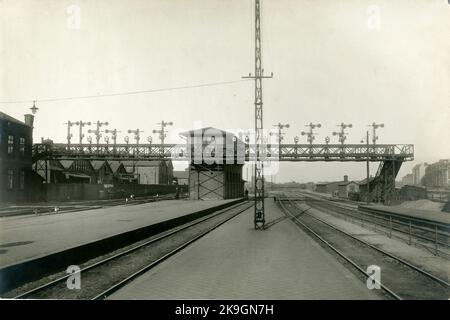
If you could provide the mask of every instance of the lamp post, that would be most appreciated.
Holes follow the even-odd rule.
[[[87,138],[89,145],[89,150],[91,153],[92,150],[92,146],[91,148],[92,142],[92,138],[93,137],[89,136]]]
[[[342,146],[343,146],[347,137],[345,136],[349,134],[345,132],[346,127],[347,128],[352,128],[352,124],[347,124],[341,123],[340,125],[336,125],[341,128],[339,132],[332,132],[333,136],[337,135],[338,137],[338,139]]]
[[[151,155],[151,150],[152,140],[152,136],[148,136],[147,139],[147,140],[149,144],[149,155]]]
[[[109,147],[109,143],[110,139],[109,136],[105,136],[104,139],[106,143],[106,151],[108,151]]]
[[[128,155],[129,151],[129,145],[128,147],[129,143],[129,138],[130,137],[126,136],[125,135],[124,140],[126,144],[126,152]]]
[[[376,134],[376,130],[379,128],[384,128],[384,124],[383,123],[377,124],[374,122],[370,125],[367,126],[372,127],[372,141],[374,146],[376,143],[376,139],[377,141],[379,137]]]
[[[164,128],[168,126],[172,126],[173,124],[173,122],[165,122],[163,119],[160,123],[156,123],[161,126],[161,129],[159,130],[153,130],[153,133],[158,133],[161,141],[161,155],[164,155],[164,142],[166,135],[167,131]]]
[[[37,110],[38,110],[40,109],[36,107],[36,100],[34,100],[33,102],[33,106],[29,109],[31,110],[33,115],[36,114]]]

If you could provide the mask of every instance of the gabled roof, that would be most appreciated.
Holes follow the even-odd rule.
[[[19,124],[26,126],[28,126],[28,125],[21,121],[8,115],[7,114],[0,111],[0,119],[8,121]]]
[[[111,168],[113,172],[113,173],[117,173],[118,169],[122,166],[124,166],[122,165],[124,164],[119,161],[108,161],[108,163]]]
[[[367,183],[367,178],[358,182],[359,185],[366,185]],[[369,183],[373,181],[375,179],[372,177],[369,178]]]
[[[97,160],[93,160],[92,162],[91,160],[91,164],[94,169],[94,170],[98,170],[102,168],[105,164],[107,166],[112,170],[112,169],[107,161]]]
[[[59,171],[63,171],[64,169],[64,167],[59,161],[55,160],[50,160],[49,163],[49,168],[50,170]]]
[[[358,182],[352,181],[349,181],[341,183],[340,182],[339,186],[346,186],[350,184],[359,184]]]
[[[72,160],[61,160],[59,161],[62,166],[66,169],[69,169],[72,165],[74,161]]]

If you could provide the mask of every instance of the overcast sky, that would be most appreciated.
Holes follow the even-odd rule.
[[[447,0],[370,0],[321,1],[305,0],[262,0],[263,63],[266,74],[274,71],[274,78],[264,82],[264,125],[269,127],[278,122],[291,124],[284,141],[290,142],[311,122],[321,122],[316,141],[321,142],[334,131],[341,122],[352,123],[348,143],[358,143],[372,122],[384,122],[385,128],[379,131],[380,143],[411,143],[415,145],[415,162],[404,165],[398,177],[409,172],[414,163],[450,158],[450,6]],[[241,76],[253,71],[253,18],[254,0],[91,0],[87,1],[35,0],[1,0],[0,5],[0,102],[81,96],[176,87],[241,80]],[[254,124],[253,82],[237,82],[225,85],[91,99],[48,102],[39,102],[35,123],[34,139],[50,138],[57,142],[65,142],[67,120],[106,121],[123,132],[118,139],[123,140],[126,130],[139,128],[144,131],[144,141],[161,119],[174,122],[173,132],[193,128],[195,122],[224,129],[252,128]],[[300,181],[337,180],[347,173],[353,180],[365,177],[365,164],[315,163],[283,163],[277,178],[278,182],[295,180]],[[32,103],[0,103],[0,110],[22,120]],[[171,136],[167,142],[177,142]]]

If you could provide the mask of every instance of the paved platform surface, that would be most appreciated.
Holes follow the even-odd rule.
[[[167,220],[219,205],[233,200],[194,201],[188,200],[169,200],[138,205],[126,206],[119,206],[99,209],[40,216],[24,216],[0,218],[0,267],[2,267],[45,255],[121,233]]]
[[[113,294],[109,299],[376,299],[380,297],[373,291],[367,289],[365,282],[358,278],[294,224],[285,218],[264,231],[253,230],[253,207],[244,213],[233,219]],[[267,199],[266,204],[268,222],[284,216],[274,204],[272,199]]]
[[[413,218],[425,219],[431,221],[448,224],[450,224],[450,213],[416,209],[406,208],[395,206],[373,205],[366,206],[359,206],[364,208],[381,210],[404,216],[409,216]]]

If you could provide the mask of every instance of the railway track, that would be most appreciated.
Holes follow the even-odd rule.
[[[309,206],[346,220],[348,219],[360,223],[364,226],[365,224],[372,227],[376,232],[383,232],[390,237],[395,236],[407,242],[409,245],[414,244],[423,247],[437,255],[450,259],[450,241],[449,226],[439,223],[433,223],[418,219],[413,218],[401,217],[387,212],[383,214],[379,212],[371,212],[360,210],[355,207],[352,207],[324,199],[318,199],[302,193],[300,193]]]
[[[366,241],[362,240],[343,230],[332,225],[325,221],[310,214],[306,211],[302,210],[291,201],[277,201],[285,214],[291,218],[294,223],[319,240],[321,244],[335,253],[352,266],[367,280],[370,275],[367,268],[374,265],[379,267],[381,271],[381,279],[378,283],[383,291],[392,298],[397,300],[410,299],[443,299],[447,300],[450,296],[449,284],[447,279],[442,279],[423,270],[394,255],[374,246]]]
[[[123,249],[115,253],[87,263],[81,267],[80,273],[81,284],[80,289],[68,290],[67,282],[74,274],[65,274],[23,292],[13,292],[16,299],[104,299],[127,283],[149,270],[176,253],[180,251],[252,206],[249,202],[245,201],[207,216],[155,236]]]

